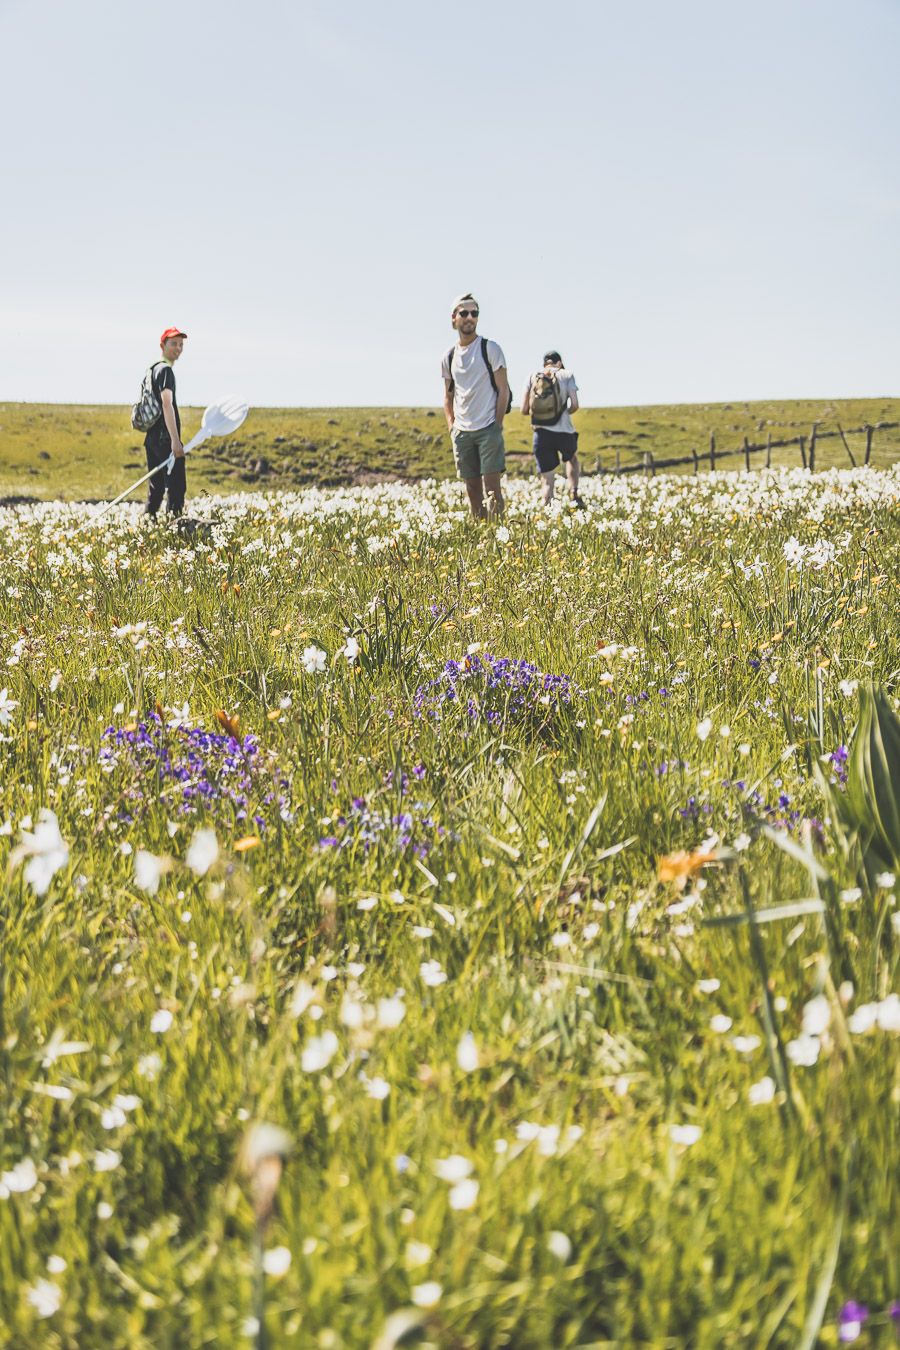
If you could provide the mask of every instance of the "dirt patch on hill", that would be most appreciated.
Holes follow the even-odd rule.
[[[382,470],[374,468],[365,468],[359,467],[350,473],[348,479],[349,483],[354,486],[373,486],[386,483],[399,482],[407,482],[418,481],[414,477],[396,472]]]

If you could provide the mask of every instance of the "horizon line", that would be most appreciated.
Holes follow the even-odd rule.
[[[735,397],[720,399],[625,403],[581,404],[578,411],[618,410],[636,408],[722,407],[727,408],[739,405],[831,402],[835,403],[900,401],[900,394],[883,393],[878,395],[833,394],[811,395],[794,395],[783,397]],[[251,409],[274,411],[383,411],[442,412],[441,404],[416,404],[404,403],[382,404],[362,403],[326,404],[250,403]],[[132,403],[100,400],[88,401],[70,401],[0,398],[0,407],[109,408],[129,408]],[[202,410],[208,405],[187,403],[178,405],[185,410]]]

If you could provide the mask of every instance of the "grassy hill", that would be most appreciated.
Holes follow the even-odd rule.
[[[445,477],[453,472],[452,458],[441,411],[433,409],[295,409],[255,408],[235,438],[207,443],[190,463],[190,491],[233,492],[249,485],[275,488],[372,482],[388,478]],[[718,452],[740,448],[745,437],[753,444],[794,438],[795,444],[772,451],[772,463],[800,464],[799,436],[808,436],[816,421],[820,434],[900,421],[900,399],[859,400],[754,402],[585,409],[577,414],[582,462],[588,473],[621,465],[640,464],[646,451],[658,459],[708,452],[710,432],[715,434]],[[0,403],[0,498],[110,498],[122,490],[145,469],[142,438],[130,428],[127,407]],[[529,424],[515,411],[506,422],[510,473],[532,473]],[[886,467],[900,458],[900,427],[876,430],[871,463]],[[817,442],[816,468],[851,463],[839,435],[829,435]],[[202,409],[184,409],[185,438],[198,428]],[[862,463],[866,438],[858,432],[847,436],[855,458]],[[718,468],[739,468],[744,460],[739,456],[721,459]],[[750,462],[760,467],[766,457],[759,455]]]

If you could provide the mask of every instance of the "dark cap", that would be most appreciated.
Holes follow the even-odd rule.
[[[552,350],[545,353],[543,359],[544,364],[549,362],[558,363],[562,366],[564,364],[560,355],[557,351]]]

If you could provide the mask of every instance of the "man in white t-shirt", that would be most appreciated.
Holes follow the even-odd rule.
[[[577,385],[574,375],[565,369],[559,352],[552,350],[545,353],[543,368],[530,377],[523,394],[521,412],[532,417],[533,429],[533,450],[543,482],[543,504],[548,505],[553,499],[555,487],[555,471],[561,460],[565,464],[570,498],[579,509],[584,509],[584,503],[578,492],[580,468],[577,456],[578,436],[570,415],[578,409]]]
[[[472,514],[477,519],[500,516],[504,508],[501,480],[505,465],[505,449],[503,437],[503,420],[510,404],[509,385],[504,354],[498,344],[477,336],[479,306],[470,293],[455,300],[450,321],[457,334],[457,343],[443,356],[442,367],[445,391],[444,409],[451,438],[458,477],[464,481]]]

